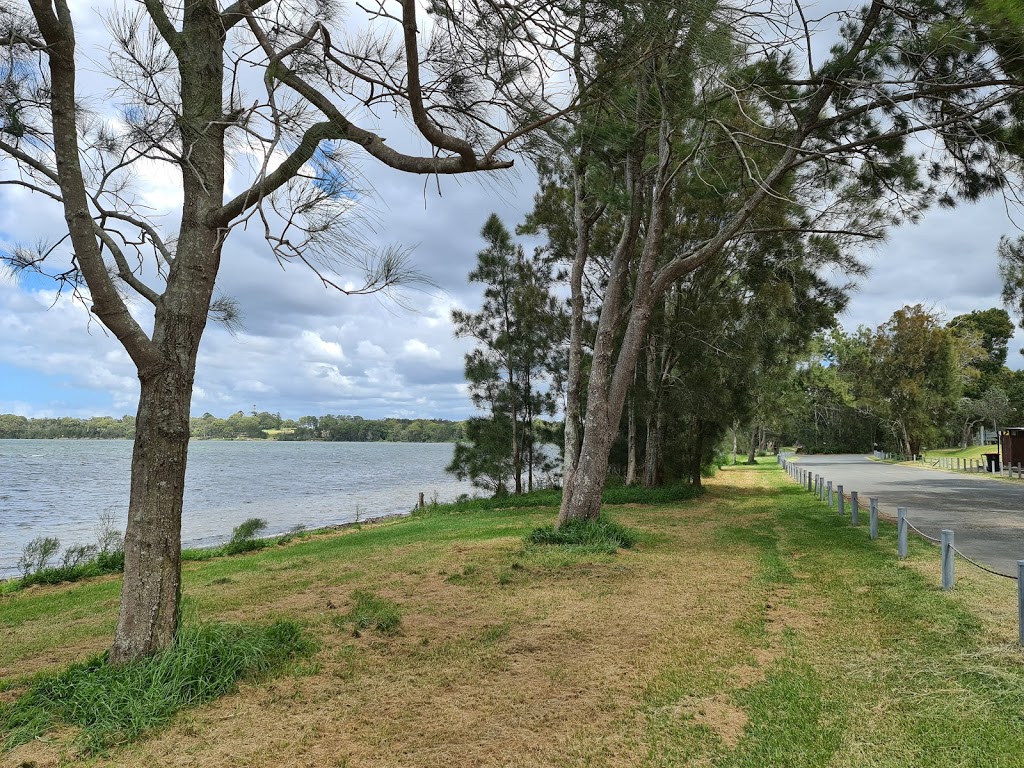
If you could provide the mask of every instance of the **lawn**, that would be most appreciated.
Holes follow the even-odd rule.
[[[942,458],[949,458],[974,459],[983,463],[983,453],[997,452],[997,446],[993,445],[979,446],[972,446],[965,449],[954,448],[925,450],[924,455],[926,459],[932,460]]]
[[[185,621],[298,622],[319,649],[220,698],[180,713],[166,726],[94,755],[82,755],[80,733],[65,726],[0,757],[1,765],[250,766],[809,766],[1018,766],[1024,749],[1024,657],[1017,647],[1015,584],[960,566],[955,592],[940,592],[938,550],[914,540],[908,561],[896,561],[894,528],[885,524],[875,542],[811,498],[774,466],[737,466],[719,472],[700,499],[606,506],[610,517],[637,532],[637,544],[612,556],[524,543],[524,535],[552,520],[553,508],[438,511],[234,557],[185,564]],[[31,672],[57,669],[101,651],[110,640],[117,606],[117,576],[72,585],[32,588],[0,598],[0,701],[11,702],[25,690]]]

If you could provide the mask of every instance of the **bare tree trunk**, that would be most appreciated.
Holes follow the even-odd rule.
[[[627,445],[627,463],[626,486],[637,485],[637,431],[635,407],[635,395],[630,394],[627,404],[628,416]]]
[[[178,372],[165,372],[152,381],[143,382],[137,414],[132,466],[129,512],[125,541],[125,566],[118,623],[109,661],[116,665],[147,655],[171,644],[177,627],[180,595],[180,530],[188,441],[188,408],[192,384]]]
[[[598,323],[587,395],[587,407],[578,462],[571,477],[566,483],[556,527],[570,520],[594,520],[599,516],[603,489],[607,474],[610,449],[619,424],[628,386],[634,372],[651,314],[651,303],[648,297],[651,277],[664,233],[663,195],[656,196],[657,204],[652,212],[652,227],[645,245],[633,300],[633,308],[617,359],[613,360],[624,299],[629,278],[629,267],[637,241],[641,217],[641,171],[639,158],[632,154],[627,159],[626,187],[631,191],[631,207],[609,268],[609,279]]]
[[[534,449],[534,422],[532,386],[528,379],[527,385],[526,398],[526,418],[524,439],[525,439],[527,451],[527,490],[532,493],[533,487]]]
[[[756,462],[756,453],[757,441],[758,427],[755,425],[752,429],[749,450],[748,448],[747,464],[753,464]]]
[[[664,411],[660,397],[655,406],[656,410],[649,421],[645,453],[644,486],[649,488],[658,486],[661,482],[662,448],[664,429]]]

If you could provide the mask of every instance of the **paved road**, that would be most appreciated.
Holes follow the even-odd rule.
[[[803,455],[795,458],[797,464],[832,481],[834,486],[842,483],[845,492],[858,491],[862,511],[868,508],[868,496],[878,496],[880,513],[895,518],[897,506],[907,507],[909,521],[926,534],[938,538],[943,528],[955,531],[955,546],[962,553],[1006,575],[1017,575],[1016,561],[1024,558],[1024,481],[1011,481],[976,475],[880,463],[858,455]]]

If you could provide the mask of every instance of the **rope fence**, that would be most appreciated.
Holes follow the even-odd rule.
[[[954,564],[956,556],[987,573],[1015,581],[1018,585],[1018,643],[1024,648],[1024,559],[1017,561],[1017,575],[1013,576],[996,571],[969,557],[956,548],[954,530],[943,529],[939,538],[933,537],[915,526],[909,520],[907,507],[897,507],[897,554],[900,559],[906,558],[908,551],[908,533],[911,529],[920,537],[940,546],[942,569],[942,590],[947,591],[953,589],[955,582]],[[859,527],[860,500],[856,491],[846,494],[843,487],[789,460],[791,453],[780,453],[777,460],[789,476],[831,509],[835,503],[839,516],[846,516],[846,499],[850,500],[850,514],[852,527]],[[869,497],[870,521],[869,534],[872,541],[878,537],[878,497]],[[978,471],[972,463],[956,459],[955,469],[963,466],[965,471]],[[1018,463],[1017,471],[1020,478],[1021,467]],[[1013,467],[1009,467],[1009,471],[1012,478]],[[952,459],[939,460],[952,463]],[[915,461],[924,458],[914,457]]]
[[[925,533],[915,526],[907,519],[907,524],[911,530],[915,531],[919,536],[932,542],[937,543],[941,543],[941,539],[936,537],[931,536]]]

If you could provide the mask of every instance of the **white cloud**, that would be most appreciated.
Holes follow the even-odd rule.
[[[418,338],[414,338],[406,341],[403,347],[402,357],[417,360],[438,360],[442,357],[440,351],[430,346]]]
[[[302,331],[296,347],[304,354],[306,360],[326,360],[340,362],[345,362],[345,357],[341,345],[336,342],[324,340],[316,331]]]

